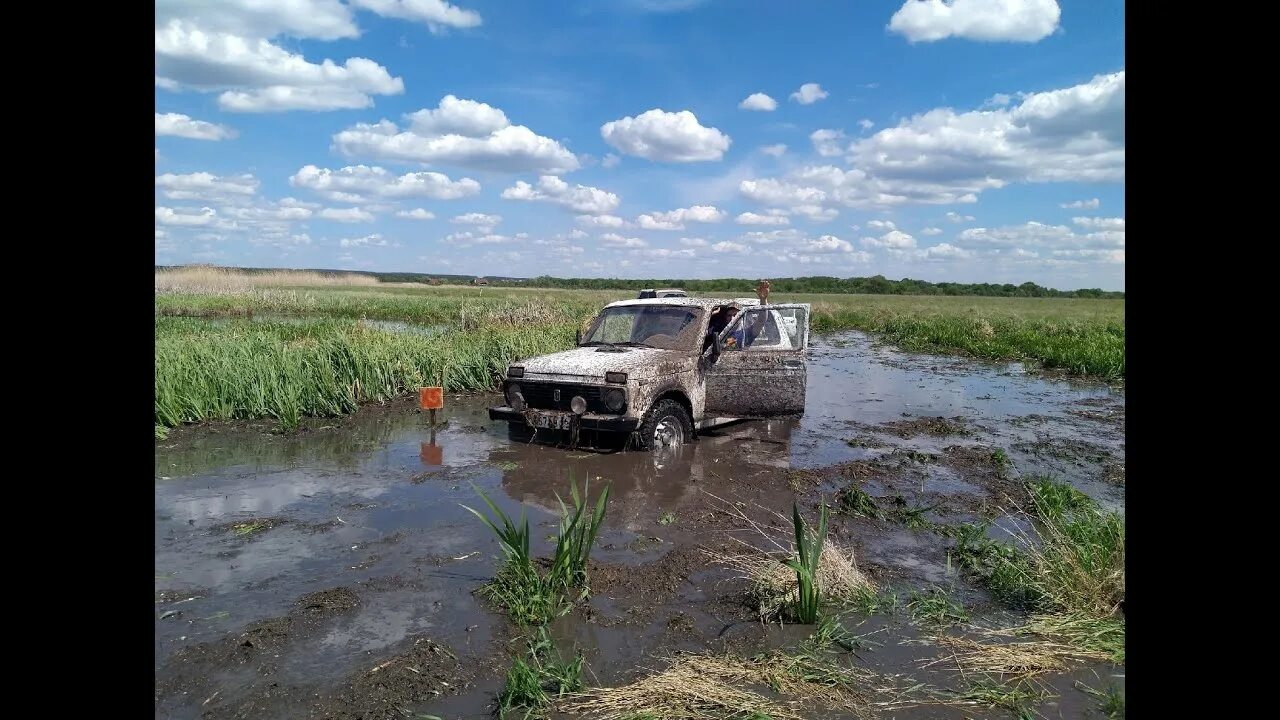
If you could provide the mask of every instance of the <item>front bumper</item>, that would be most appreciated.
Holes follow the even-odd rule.
[[[579,416],[579,425],[581,429],[615,432],[634,432],[639,425],[639,420],[631,417],[587,413]],[[529,424],[524,414],[508,406],[494,406],[488,408],[488,413],[491,420],[501,420],[509,422]],[[530,412],[538,412],[536,409]]]

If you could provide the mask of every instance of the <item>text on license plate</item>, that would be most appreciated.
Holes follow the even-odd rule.
[[[525,416],[532,427],[559,430],[567,430],[571,429],[573,415],[568,413],[558,413],[530,412]]]

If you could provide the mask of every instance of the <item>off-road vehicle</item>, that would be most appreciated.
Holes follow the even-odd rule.
[[[608,304],[578,335],[576,349],[510,363],[502,389],[507,405],[488,408],[490,419],[507,421],[515,432],[567,431],[576,439],[582,430],[627,434],[632,445],[642,449],[683,444],[695,438],[697,431],[735,420],[804,414],[807,375],[805,355],[809,337],[809,304],[760,304],[758,300],[675,297],[628,300]],[[728,308],[741,309],[725,327],[708,332],[713,316],[722,321]]]

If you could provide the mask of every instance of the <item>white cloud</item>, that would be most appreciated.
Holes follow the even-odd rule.
[[[155,222],[162,225],[179,226],[204,226],[213,223],[217,218],[217,213],[213,208],[205,207],[198,210],[191,208],[173,208],[158,206],[155,209]]]
[[[904,36],[911,42],[930,42],[952,37],[981,41],[1036,42],[1048,36],[1058,27],[1060,9],[1056,0],[907,0],[892,17],[888,29]]]
[[[469,177],[454,181],[444,174],[433,172],[413,172],[398,176],[384,168],[359,165],[334,170],[308,165],[296,172],[289,180],[291,186],[309,189],[328,199],[343,202],[362,202],[371,198],[387,199],[422,198],[449,200],[476,195],[481,189],[479,183]]]
[[[773,98],[766,94],[757,92],[752,94],[743,100],[738,106],[741,109],[759,111],[772,111],[776,109],[778,103]]]
[[[184,114],[172,113],[155,113],[155,136],[173,136],[199,140],[216,141],[235,138],[237,135],[236,131],[225,126],[205,121],[195,120]]]
[[[1003,107],[1009,105],[1013,98],[1009,94],[1001,93],[996,93],[985,101],[984,102],[984,106]]]
[[[627,221],[620,217],[606,214],[604,215],[580,215],[576,217],[576,221],[583,226],[620,228],[628,225]]]
[[[502,244],[511,241],[511,237],[491,233],[489,228],[478,228],[479,232],[466,231],[454,233],[445,236],[443,240],[464,248],[471,247],[475,245]]]
[[[466,224],[490,228],[502,222],[502,216],[475,212],[471,212],[453,217],[450,222],[454,224]]]
[[[823,90],[819,84],[815,83],[805,83],[798,90],[790,95],[790,99],[794,100],[804,105],[809,105],[828,97],[829,93]]]
[[[556,174],[578,169],[580,164],[577,158],[557,141],[538,135],[525,126],[511,125],[503,112],[486,104],[446,95],[435,109],[423,110],[407,115],[411,125],[402,131],[396,124],[384,119],[375,124],[361,123],[333,135],[334,148],[346,156],[367,156],[396,161],[454,165],[486,170]]]
[[[705,239],[699,238],[694,238],[682,237],[680,239],[680,243],[688,247],[704,247],[708,245],[708,243]]]
[[[1124,263],[1125,231],[1112,224],[1082,235],[1063,225],[1049,225],[1033,221],[1020,225],[991,228],[972,228],[962,231],[956,238],[956,246],[997,257],[1026,258],[1052,256],[1066,262],[1089,262]],[[1042,262],[1052,262],[1047,258]]]
[[[1072,222],[1080,227],[1101,230],[1125,231],[1125,218],[1079,217],[1075,217]]]
[[[942,229],[935,227],[926,227],[920,231],[922,235],[927,236],[934,236],[942,234],[944,232]]]
[[[612,153],[608,153],[601,159],[601,166],[604,168],[611,168],[616,166],[621,162],[621,158],[619,156]]]
[[[599,236],[606,246],[618,248],[640,248],[647,247],[647,242],[638,238],[630,238],[614,233],[606,233]]]
[[[339,245],[344,248],[374,246],[385,246],[388,244],[386,239],[380,234],[375,234],[377,233],[357,238],[344,238],[340,240]]]
[[[373,105],[372,95],[392,95],[404,93],[404,82],[370,59],[354,57],[339,65],[328,58],[318,65],[269,41],[271,37],[281,31],[301,37],[315,37],[314,32],[337,33],[339,38],[355,35],[355,28],[329,30],[299,22],[297,18],[261,25],[252,24],[252,11],[236,21],[223,23],[244,7],[225,7],[205,14],[201,6],[189,7],[190,15],[178,13],[166,21],[158,6],[155,30],[155,69],[157,86],[174,91],[189,88],[204,92],[222,90],[218,104],[223,110],[243,112],[274,112],[292,110],[326,110],[363,108]],[[237,33],[212,29],[221,25],[235,28]],[[230,5],[248,6],[252,3],[242,2]],[[171,10],[179,3],[165,3]],[[295,6],[311,3],[290,3]]]
[[[915,238],[909,234],[896,229],[892,229],[877,238],[871,237],[864,237],[860,242],[865,247],[874,248],[904,250],[916,247],[917,243]],[[870,222],[867,227],[872,227]]]
[[[693,206],[689,208],[681,208],[663,213],[649,213],[638,216],[637,223],[642,229],[659,230],[679,230],[684,229],[684,222],[711,223],[721,222],[728,214],[713,206]]]
[[[554,175],[542,175],[535,187],[523,181],[518,181],[515,186],[506,189],[500,194],[503,199],[550,202],[580,213],[595,215],[602,215],[610,213],[618,207],[620,199],[616,194],[593,187],[569,184]]]
[[[805,252],[812,253],[848,253],[853,252],[853,248],[852,244],[833,235],[824,235],[816,240],[806,242],[802,247]]]
[[[309,219],[313,213],[313,208],[299,203],[291,198],[286,198],[278,202],[256,207],[230,207],[224,208],[224,213],[230,217],[251,222],[277,223]]]
[[[325,208],[319,212],[319,217],[333,221],[346,223],[367,222],[372,222],[375,218],[373,214],[358,207],[350,207],[348,208]]]
[[[416,220],[431,220],[435,218],[434,213],[421,208],[416,208],[411,210],[401,210],[396,213],[397,217]]]
[[[736,217],[735,222],[740,225],[788,225],[790,222],[786,215],[785,211],[774,209],[770,209],[763,215],[750,212],[745,212],[740,214]]]
[[[927,248],[924,252],[925,259],[967,259],[973,257],[973,253],[958,247],[945,243],[939,245]]]
[[[1059,205],[1061,208],[1068,209],[1097,209],[1100,205],[1100,200],[1096,198],[1085,200],[1080,200],[1068,203],[1063,203]]]
[[[742,180],[739,185],[739,190],[742,195],[752,200],[766,204],[777,205],[817,204],[827,200],[827,194],[820,189],[811,187],[803,187],[775,179],[767,178],[759,180]]]
[[[601,135],[606,142],[624,153],[655,161],[670,162],[688,162],[720,160],[731,145],[731,138],[717,129],[702,126],[693,113],[688,110],[672,113],[659,109],[652,109],[633,118],[629,116],[615,121],[608,122],[601,126]]]
[[[765,154],[775,157],[781,157],[786,151],[787,145],[779,143],[760,147],[760,151]]]
[[[866,223],[866,227],[870,230],[879,231],[883,230],[885,231],[897,229],[895,223],[891,221],[871,220]]]
[[[474,11],[459,8],[443,0],[351,0],[351,4],[371,11],[381,16],[425,23],[433,33],[440,32],[444,27],[465,28],[477,27],[482,24],[482,17]]]
[[[946,212],[946,218],[953,223],[960,223],[971,222],[975,220],[974,216],[968,215],[962,215],[953,211]]]
[[[696,257],[696,251],[689,249],[652,248],[641,252],[649,257],[665,259],[687,259]]]
[[[788,228],[779,230],[761,231],[751,231],[742,235],[740,239],[759,245],[768,245],[776,243],[792,244],[806,239],[805,234],[794,228]]]
[[[864,118],[858,122],[860,128],[864,131],[868,130],[874,127],[875,123],[869,119]]]
[[[792,212],[802,216],[813,223],[820,223],[832,221],[838,216],[839,211],[833,208],[825,208],[819,205],[807,204],[797,206],[790,208]]]
[[[843,154],[844,150],[842,142],[846,136],[842,130],[830,129],[820,129],[815,131],[809,136],[816,152],[823,157],[834,157]]]
[[[251,173],[237,176],[223,177],[204,172],[181,175],[168,173],[155,177],[155,185],[167,198],[183,200],[228,200],[238,197],[242,198],[254,195],[260,183]]]
[[[748,246],[738,243],[730,241],[722,241],[716,243],[711,246],[712,251],[719,253],[733,253],[742,254],[749,251]]]

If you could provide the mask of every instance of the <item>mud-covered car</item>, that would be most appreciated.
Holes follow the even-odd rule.
[[[582,430],[626,434],[635,446],[643,449],[682,444],[695,438],[697,431],[735,420],[800,414],[804,413],[807,376],[805,356],[809,335],[809,304],[759,304],[758,300],[674,297],[619,301],[606,306],[579,334],[575,349],[511,363],[502,389],[507,405],[488,408],[490,419],[510,422],[513,432],[567,431],[576,438]],[[741,310],[721,331],[709,332],[712,317],[730,307]]]

